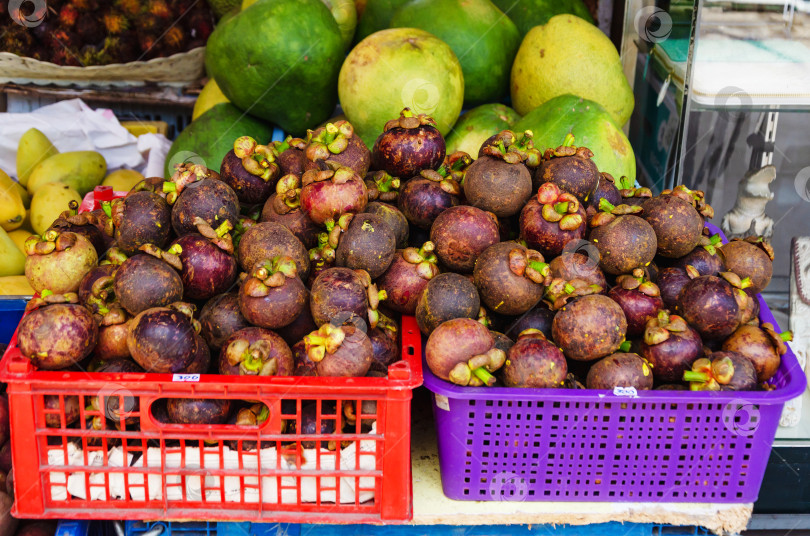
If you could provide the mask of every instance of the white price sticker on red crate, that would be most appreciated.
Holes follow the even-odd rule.
[[[200,374],[173,374],[172,382],[198,382],[200,379]]]

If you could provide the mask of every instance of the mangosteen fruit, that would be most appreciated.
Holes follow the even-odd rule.
[[[431,170],[424,170],[418,175],[410,179],[402,186],[398,200],[398,208],[411,224],[421,229],[429,230],[435,220],[443,211],[460,203],[461,188],[458,182],[450,176],[447,167],[443,165],[437,171]]]
[[[607,283],[604,274],[599,266],[599,252],[593,244],[586,241],[581,241],[578,248],[570,248],[575,251],[565,251],[560,255],[552,259],[549,264],[550,274],[553,279],[561,279],[567,281],[578,279],[582,280],[592,285],[596,285],[607,290]]]
[[[469,204],[494,214],[500,218],[518,214],[532,194],[532,175],[524,163],[529,157],[530,152],[534,151],[530,133],[528,130],[519,141],[511,131],[502,131],[494,143],[482,148],[483,154],[466,169],[463,186],[466,199]]]
[[[721,271],[726,271],[726,267],[722,257],[719,252],[719,245],[721,240],[719,233],[709,237],[704,234],[701,238],[699,245],[695,247],[692,251],[674,261],[674,266],[685,270],[687,266],[691,266],[696,270],[699,275],[718,275]]]
[[[125,260],[118,269],[115,275],[114,290],[116,297],[123,308],[133,316],[151,307],[161,307],[182,299],[183,293],[183,285],[180,276],[168,263],[147,254],[139,254]]]
[[[677,309],[686,321],[696,329],[704,339],[723,339],[735,331],[740,324],[741,316],[741,309],[745,307],[748,297],[740,288],[741,284],[741,279],[731,272],[721,272],[721,277],[715,276],[699,276],[686,283],[677,298]]]
[[[442,323],[455,318],[477,318],[480,308],[480,298],[475,285],[465,276],[453,273],[445,273],[431,277],[418,299],[415,314],[418,325],[423,334],[428,335]]]
[[[739,353],[748,358],[753,364],[757,374],[757,382],[766,382],[775,374],[781,364],[781,356],[787,352],[786,342],[792,340],[792,332],[776,333],[773,325],[769,323],[763,323],[760,327],[748,324],[742,325],[725,340],[722,345],[722,350]]]
[[[540,253],[526,248],[515,242],[502,242],[490,246],[478,257],[473,274],[473,280],[483,303],[491,310],[497,313],[509,315],[519,315],[531,309],[542,299],[547,279],[550,280],[548,265]]]
[[[499,235],[498,222],[494,214],[472,206],[462,205],[448,208],[437,216],[431,227],[430,234],[430,240],[435,246],[435,252],[444,267],[452,271],[460,273],[472,273],[478,256],[489,247],[499,242]]]
[[[55,230],[48,230],[40,237],[33,235],[26,240],[24,246],[26,255],[25,266],[25,275],[28,282],[36,292],[41,293],[46,290],[56,294],[72,293],[77,291],[83,278],[98,262],[98,257],[95,249],[90,241],[82,235],[70,232],[61,233]]]
[[[32,299],[27,306],[28,314],[24,315],[17,329],[17,341],[21,354],[32,362],[35,367],[44,370],[61,370],[81,361],[89,355],[97,343],[98,335],[98,325],[89,310],[78,303],[76,294],[58,295],[44,291],[41,298]]]
[[[651,367],[643,358],[636,354],[617,352],[598,361],[590,368],[586,380],[587,389],[611,390],[617,387],[632,387],[638,390],[648,390],[653,388],[653,375]]]
[[[652,261],[655,256],[657,248],[657,239],[654,229],[647,221],[632,212],[639,212],[638,207],[633,207],[626,205],[613,206],[603,199],[601,203],[603,211],[595,215],[590,222],[592,228],[589,239],[596,245],[600,255],[600,266],[605,272],[615,275],[631,272],[635,268],[644,267]]]
[[[319,402],[311,402],[306,404],[302,404],[300,416],[300,430],[297,428],[298,424],[293,418],[289,422],[288,434],[313,435],[327,435],[335,434],[336,430],[336,420],[337,412],[335,403],[331,401],[320,401],[321,411],[320,426],[318,423],[318,406]],[[315,449],[317,445],[321,448],[327,448],[327,444],[332,440],[329,436],[320,441],[300,441],[301,448],[308,449]]]
[[[295,320],[307,304],[307,294],[305,286],[297,274],[296,263],[289,257],[278,256],[256,264],[250,274],[243,282],[239,291],[239,303],[242,314],[249,323],[265,328],[276,329],[287,325]]]
[[[273,149],[276,156],[276,162],[280,169],[280,176],[291,174],[301,177],[305,171],[304,166],[305,157],[304,150],[306,147],[306,142],[304,139],[288,136],[282,141],[272,142]]]
[[[301,210],[313,221],[318,225],[322,225],[328,220],[337,220],[342,214],[362,212],[368,201],[366,185],[359,174],[346,167],[338,167],[334,169],[317,169],[306,171],[302,177],[302,187],[300,195]]]
[[[677,196],[663,194],[647,200],[642,205],[643,211],[641,215],[653,228],[657,237],[658,255],[669,258],[679,258],[691,252],[700,242],[704,225],[703,218],[691,204]]]
[[[305,279],[309,271],[309,258],[307,250],[301,242],[291,231],[281,224],[272,222],[262,222],[252,226],[244,232],[238,245],[237,256],[241,268],[246,271],[252,270],[256,263],[279,256],[290,257],[296,264],[300,279]]]
[[[233,190],[225,183],[216,179],[204,179],[188,185],[179,196],[172,209],[172,225],[176,234],[180,236],[197,231],[195,220],[200,218],[213,228],[217,228],[227,220],[233,229],[239,218],[239,201]]]
[[[484,385],[491,386],[497,381],[492,374],[503,366],[506,360],[506,353],[494,346],[494,340],[489,330],[478,321],[467,318],[455,318],[442,323],[431,332],[425,347],[425,358],[429,368],[439,378],[459,385],[480,386]]]
[[[578,278],[567,280],[550,277],[545,290],[543,298],[543,303],[553,311],[558,311],[564,308],[568,302],[579,297],[603,293],[603,287]]]
[[[770,281],[773,273],[773,266],[774,252],[769,242],[761,237],[751,236],[744,239],[733,239],[718,249],[728,271],[733,272],[743,278],[749,278],[754,293],[760,293],[766,288]]]
[[[301,183],[300,178],[294,175],[285,175],[276,183],[276,191],[266,201],[262,210],[259,221],[264,222],[274,222],[282,225],[291,231],[308,249],[314,247],[317,242],[317,235],[320,229],[300,208],[300,199]]]
[[[678,296],[685,285],[693,279],[686,270],[688,269],[695,278],[701,275],[693,268],[684,269],[677,267],[668,267],[663,269],[658,273],[657,283],[663,301],[666,307],[673,310],[677,307]]]
[[[555,149],[547,149],[536,172],[536,176],[539,183],[554,183],[564,192],[572,194],[582,203],[586,203],[600,182],[600,173],[592,158],[594,153],[588,148],[574,146],[574,136],[569,133],[565,138],[562,145]]]
[[[615,184],[615,179],[609,173],[601,172],[597,186],[589,197],[587,201],[588,206],[598,210],[602,197],[615,206],[622,203],[622,197],[618,189]]]
[[[316,363],[309,358],[306,348],[306,344],[303,339],[291,346],[291,350],[293,354],[294,365],[293,376],[305,376],[312,377],[317,375]]]
[[[371,342],[373,351],[373,358],[371,366],[369,370],[387,374],[388,367],[401,359],[398,341],[399,328],[396,322],[390,318],[380,314],[380,318],[375,328],[369,330],[367,334]]]
[[[699,335],[681,316],[671,315],[663,309],[657,316],[648,322],[640,345],[639,352],[653,367],[653,373],[656,379],[663,382],[677,382],[681,381],[684,371],[689,370],[693,362],[703,354],[703,345]]]
[[[358,213],[352,218],[346,230],[342,235],[335,251],[335,259],[336,265],[354,269],[362,269],[369,273],[371,278],[375,279],[384,273],[390,265],[396,252],[396,237],[383,219],[376,215],[365,213]]]
[[[226,399],[173,398],[168,398],[166,406],[169,421],[174,424],[190,425],[211,424],[222,424],[226,422],[230,413],[231,401]]]
[[[439,269],[437,265],[437,258],[434,253],[435,245],[431,242],[425,242],[420,248],[410,247],[403,250],[398,250],[386,272],[379,277],[377,284],[380,289],[386,292],[386,305],[393,310],[405,314],[414,315],[420,296],[430,280],[439,274]]]
[[[508,355],[510,348],[515,345],[515,341],[503,333],[490,329],[490,332],[494,340],[494,347],[503,351]]]
[[[630,274],[619,275],[616,279],[616,285],[608,291],[607,296],[617,302],[624,312],[627,322],[627,336],[634,337],[641,335],[644,331],[648,321],[656,317],[665,306],[660,296],[660,291],[656,284],[645,279],[643,270],[637,268]]]
[[[311,287],[310,306],[313,319],[318,326],[332,322],[340,324],[354,317],[365,319],[368,314],[368,292],[363,275],[354,270],[341,267],[333,267],[325,270],[318,275]]]
[[[117,264],[108,263],[92,267],[85,275],[80,282],[77,291],[79,301],[93,309],[100,301],[108,299],[110,292],[110,284],[113,280],[114,275],[118,268]]]
[[[127,341],[130,317],[119,307],[104,316],[99,326],[98,339],[94,352],[95,356],[105,361],[113,362],[113,361],[126,359],[130,357]]]
[[[373,347],[371,341],[364,331],[352,325],[336,326],[326,322],[317,330],[304,337],[304,341],[308,357],[315,363],[317,376],[347,377],[362,377],[369,371],[373,361]]]
[[[368,193],[368,199],[370,202],[375,201],[395,204],[398,200],[399,196],[399,190],[403,182],[397,177],[392,176],[384,171],[380,170],[367,173],[364,180]]]
[[[170,238],[172,210],[164,198],[156,193],[148,191],[132,193],[121,199],[114,200],[111,205],[111,215],[115,230],[115,238],[116,244],[126,255],[134,255],[143,244],[153,244],[161,248],[165,246]]]
[[[45,413],[45,420],[46,427],[50,428],[65,429],[79,420],[80,416],[80,405],[78,396],[67,396],[61,397],[58,395],[43,395],[43,405],[45,410],[58,410],[58,413]],[[62,422],[62,415],[64,415],[64,426]]]
[[[174,373],[182,371],[192,363],[197,356],[199,344],[205,344],[197,334],[198,322],[192,319],[194,306],[176,302],[172,308],[158,307],[148,309],[140,313],[131,321],[127,342],[131,358],[147,372],[166,373]]]
[[[560,255],[571,241],[579,242],[584,238],[587,230],[585,210],[574,195],[563,191],[553,182],[547,182],[540,186],[537,196],[530,199],[520,213],[519,225],[521,238],[526,241],[528,246],[539,251],[545,256],[550,258]]]
[[[214,350],[219,351],[224,341],[234,333],[251,325],[240,312],[238,292],[228,292],[213,297],[207,301],[200,311],[199,320],[201,328],[200,334],[209,346]]]
[[[248,327],[234,333],[223,342],[218,365],[219,373],[224,375],[287,376],[292,374],[294,369],[293,354],[286,342],[275,332],[258,327]]]
[[[72,199],[69,203],[69,209],[61,213],[59,217],[48,227],[59,232],[71,232],[82,235],[92,243],[99,259],[114,242],[114,227],[110,218],[100,209],[80,214],[78,212],[79,203]]]
[[[374,170],[383,170],[393,176],[406,179],[414,176],[423,170],[436,170],[444,161],[446,150],[445,141],[438,129],[434,119],[424,114],[414,114],[408,107],[400,111],[400,117],[389,121],[385,125],[383,131],[373,144],[371,159]]]
[[[240,408],[234,414],[233,412],[228,420],[228,424],[252,428],[255,429],[264,425],[270,415],[269,411],[266,405],[262,403],[257,403],[249,406]],[[242,451],[248,451],[255,450],[258,442],[242,439],[238,440],[231,440],[227,442],[228,446],[233,450],[237,451],[241,448]],[[272,441],[261,441],[261,448],[269,448],[273,446]]]
[[[518,337],[520,333],[526,330],[531,329],[537,330],[543,333],[547,339],[552,339],[552,322],[556,312],[550,309],[547,304],[540,302],[534,307],[516,319],[504,329],[504,333],[513,339]]]
[[[261,145],[253,138],[249,136],[241,136],[234,141],[233,148],[224,156],[220,169],[220,179],[232,189],[240,202],[249,205],[264,203],[273,192],[280,173],[274,149],[266,145]]]
[[[302,311],[295,320],[286,326],[279,333],[288,345],[292,347],[296,343],[302,340],[305,335],[319,328],[313,319],[310,304],[310,293],[307,291],[306,305]]]
[[[625,340],[627,322],[622,308],[614,301],[606,296],[597,294],[580,297],[567,304],[555,315],[552,325],[553,340],[559,345],[565,355],[570,359],[581,361],[593,361],[617,351]]]
[[[187,374],[201,374],[208,373],[211,367],[211,353],[209,348],[202,337],[197,334],[198,343],[196,345],[197,351],[191,363],[180,371]]]
[[[697,359],[692,365],[691,369],[683,372],[683,380],[689,383],[691,391],[748,391],[757,389],[757,372],[752,362],[742,354],[732,351],[718,351],[712,353],[709,357]]]
[[[561,350],[546,338],[540,330],[529,329],[521,333],[515,343],[509,350],[504,364],[501,370],[504,384],[508,387],[539,388],[557,388],[562,386],[567,374],[567,362]]]
[[[181,236],[172,243],[168,251],[177,254],[182,265],[180,273],[186,299],[199,300],[206,300],[229,289],[236,280],[238,267],[233,251],[233,243],[229,234],[230,222],[225,221],[215,230],[199,217],[196,221],[199,233],[191,233]]]
[[[304,170],[317,169],[316,162],[321,161],[332,163],[351,169],[360,176],[364,177],[369,168],[371,160],[371,153],[362,140],[354,131],[353,127],[347,120],[340,120],[333,123],[329,123],[312,131],[308,131],[307,142],[304,152],[306,159],[304,163]]]
[[[375,201],[369,203],[365,209],[366,213],[374,214],[382,218],[394,234],[396,239],[396,247],[401,249],[407,247],[409,234],[409,224],[407,218],[399,209],[392,205],[384,202]]]

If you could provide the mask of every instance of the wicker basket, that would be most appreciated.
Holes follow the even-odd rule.
[[[171,86],[184,86],[194,82],[204,75],[204,47],[199,47],[189,51],[158,59],[100,66],[77,67],[73,66],[62,66],[16,55],[8,52],[0,52],[0,83],[35,84],[74,85],[82,87],[95,86],[141,86],[148,82]]]

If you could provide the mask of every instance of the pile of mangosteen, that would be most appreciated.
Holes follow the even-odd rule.
[[[484,142],[477,155],[447,152],[433,118],[406,110],[389,122],[370,151],[345,120],[326,124],[302,137],[264,143],[246,136],[235,139],[218,172],[194,163],[179,164],[171,178],[146,178],[124,197],[82,215],[72,206],[42,235],[26,242],[26,276],[39,295],[20,324],[18,342],[22,354],[41,370],[84,369],[120,372],[189,373],[261,376],[383,376],[400,357],[400,315],[414,315],[426,341],[426,359],[431,371],[442,379],[464,386],[610,389],[617,387],[718,390],[763,388],[778,369],[788,336],[759,321],[757,294],[770,282],[773,253],[767,241],[754,237],[722,245],[703,225],[713,214],[702,193],[680,186],[657,195],[599,172],[587,147],[577,147],[570,134],[558,148],[535,148],[532,133],[500,132]],[[268,412],[253,401],[176,399],[151,412],[169,423],[262,423]],[[301,428],[316,429],[315,407],[301,408]],[[120,428],[118,408],[93,426]],[[343,404],[344,423],[357,422],[357,409]]]

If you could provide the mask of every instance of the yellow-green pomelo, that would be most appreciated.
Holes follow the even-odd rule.
[[[43,185],[53,182],[64,182],[83,196],[101,183],[106,175],[107,168],[105,159],[101,154],[95,151],[73,151],[54,155],[40,163],[30,175],[27,187],[30,194],[34,195]]]
[[[15,243],[4,230],[0,227],[0,276],[20,275],[24,273],[25,259],[25,255],[20,251]]]
[[[140,173],[134,170],[128,169],[119,169],[107,175],[102,182],[102,185],[108,185],[112,187],[114,191],[128,192],[137,184],[144,179],[144,176]]]
[[[520,116],[512,109],[505,105],[498,103],[492,103],[479,106],[468,111],[461,116],[455,124],[446,139],[447,155],[457,151],[464,151],[476,159],[482,144],[493,135],[505,130],[511,129],[512,124],[519,120]]]
[[[211,77],[203,87],[195,102],[192,113],[192,121],[196,119],[208,110],[217,104],[229,102],[227,98],[222,92],[214,79]]]
[[[16,165],[17,177],[19,181],[23,186],[27,186],[29,177],[38,164],[50,157],[59,153],[47,136],[39,130],[35,128],[31,128],[23,134],[19,142],[16,157]]]
[[[43,185],[34,195],[31,202],[31,223],[35,233],[41,235],[48,229],[53,222],[63,211],[68,210],[70,201],[75,200],[81,204],[82,198],[78,192],[66,184],[59,182],[52,182]]]
[[[633,150],[627,138],[608,113],[597,103],[571,95],[563,95],[552,99],[535,109],[512,126],[514,132],[532,131],[534,135],[534,144],[541,152],[548,148],[555,148],[561,145],[569,132],[575,137],[574,145],[587,147],[594,153],[593,160],[600,171],[609,173],[617,180],[624,175],[634,182],[636,174],[636,164]]]
[[[570,94],[599,103],[614,119],[618,125],[623,125],[630,117],[634,104],[633,93],[625,77],[619,55],[609,38],[597,27],[574,15],[564,14],[552,17],[547,24],[533,28],[525,37],[519,49],[512,67],[511,78],[512,105],[519,114],[525,115],[545,102],[559,95]]]
[[[446,136],[457,119],[464,99],[464,81],[461,67],[455,55],[448,45],[428,32],[413,28],[395,28],[377,32],[364,39],[351,51],[344,62],[339,75],[338,92],[343,111],[365,143],[371,148],[387,121],[398,117],[401,110],[406,107],[417,114],[426,114],[434,118],[441,133]]]

